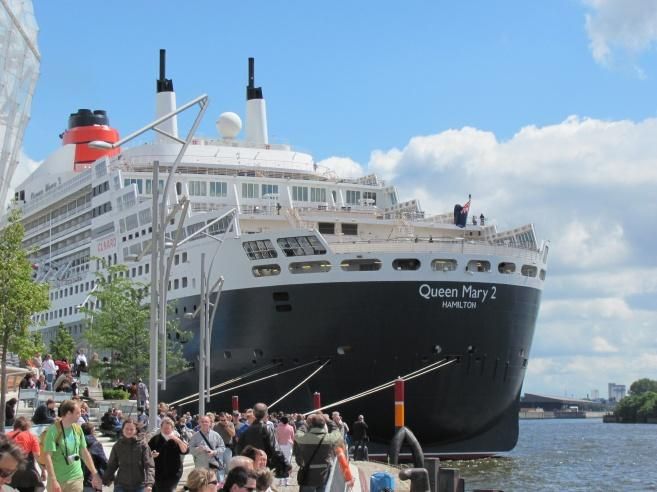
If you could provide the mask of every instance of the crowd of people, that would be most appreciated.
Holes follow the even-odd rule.
[[[48,492],[92,492],[112,483],[116,492],[171,492],[177,489],[183,474],[183,456],[192,455],[195,468],[188,475],[185,489],[197,492],[216,492],[221,486],[224,491],[236,492],[244,490],[274,491],[281,487],[298,484],[301,492],[323,492],[334,459],[338,459],[347,486],[354,485],[347,463],[350,448],[356,459],[366,459],[367,425],[362,414],[350,429],[337,411],[331,415],[315,413],[305,416],[301,414],[269,413],[266,404],[259,403],[243,412],[222,412],[193,416],[189,412],[178,414],[177,410],[161,402],[157,409],[158,432],[147,434],[148,417],[144,407],[140,407],[138,416],[125,418],[119,409],[110,409],[101,420],[101,425],[115,433],[117,439],[107,457],[101,444],[95,439],[95,427],[89,420],[89,410],[86,403],[76,396],[57,407],[52,399],[36,410],[33,417],[35,423],[50,424],[39,439],[30,432],[31,421],[22,416],[14,419],[14,431],[0,436],[0,485],[8,484],[21,492],[34,492],[48,484]],[[299,466],[295,484],[291,481],[292,459]]]

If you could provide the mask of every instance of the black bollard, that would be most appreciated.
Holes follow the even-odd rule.
[[[438,488],[438,492],[458,492],[463,490],[464,486],[464,481],[460,479],[459,473],[458,469],[445,468],[441,468],[439,474]]]
[[[438,492],[438,479],[440,468],[440,462],[439,458],[425,458],[425,467],[427,470],[429,478],[429,484],[431,492]]]
[[[409,468],[399,471],[399,477],[402,480],[411,480],[410,492],[430,492],[429,483],[429,476],[427,470],[424,468]]]

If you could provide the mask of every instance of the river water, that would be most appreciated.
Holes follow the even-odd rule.
[[[529,491],[657,491],[657,424],[603,424],[601,419],[549,419],[545,420],[521,420],[519,441],[515,449],[504,457],[477,460],[441,462],[441,467],[458,468],[465,481],[466,492],[476,489],[500,489],[506,492]]]

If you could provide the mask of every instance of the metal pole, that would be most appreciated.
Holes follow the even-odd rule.
[[[157,320],[158,314],[158,304],[159,300],[158,289],[158,255],[159,245],[158,236],[160,232],[158,217],[158,207],[159,191],[158,187],[159,173],[159,162],[154,160],[153,167],[153,182],[152,193],[153,197],[152,210],[152,218],[153,230],[151,240],[151,283],[150,328],[150,346],[149,389],[149,431],[153,432],[157,429],[158,397],[158,337],[159,333]]]
[[[197,368],[199,379],[199,415],[205,415],[205,382],[206,347],[205,343],[207,326],[206,327],[207,311],[207,303],[205,263],[205,253],[201,253],[201,283],[200,296],[201,306],[199,330],[200,335],[199,346],[199,359]]]

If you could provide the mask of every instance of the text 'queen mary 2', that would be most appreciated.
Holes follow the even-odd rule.
[[[199,318],[188,316],[199,308],[202,253],[212,265],[208,286],[225,277],[211,331],[211,384],[216,385],[240,377],[207,404],[207,409],[230,409],[233,394],[244,408],[258,401],[272,403],[298,385],[274,410],[307,411],[313,409],[313,394],[320,391],[323,404],[341,401],[401,376],[418,375],[406,382],[406,422],[426,449],[445,454],[489,454],[513,449],[518,437],[518,400],[525,374],[546,273],[547,245],[537,242],[532,224],[501,232],[487,220],[466,224],[469,203],[443,215],[426,216],[416,200],[399,202],[395,188],[372,175],[346,180],[315,164],[311,156],[268,141],[266,110],[261,88],[255,87],[251,62],[244,136],[240,141],[241,119],[234,113],[223,113],[218,120],[219,138],[195,138],[184,155],[167,198],[170,206],[189,199],[186,217],[177,214],[167,227],[167,238],[189,238],[174,252],[167,296],[183,326],[195,335],[185,345],[185,356],[195,362],[199,352]],[[80,110],[71,115],[60,146],[17,190],[26,230],[25,247],[36,248],[37,279],[51,282],[51,310],[35,315],[48,342],[61,322],[79,337],[85,325],[79,305],[94,306],[93,288],[98,255],[111,263],[126,263],[131,278],[148,283],[150,272],[151,209],[154,161],[159,162],[160,178],[166,177],[182,145],[158,133],[156,140],[126,148],[100,149],[87,146],[88,141],[118,142],[119,137],[104,111]],[[386,389],[338,405],[347,422],[364,413],[374,440],[385,442],[394,432],[393,389]],[[197,363],[191,370],[169,376],[161,401],[176,401],[198,391]],[[176,108],[173,84],[161,68],[157,97],[158,118]],[[172,118],[159,128],[176,137],[177,122]],[[197,404],[187,399],[179,405],[194,412]],[[278,376],[230,389],[274,374]]]

